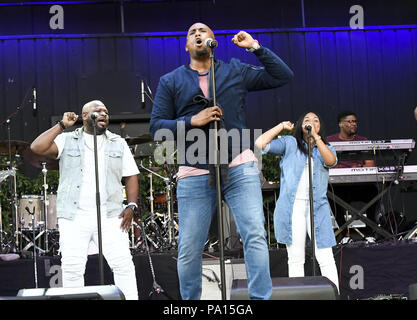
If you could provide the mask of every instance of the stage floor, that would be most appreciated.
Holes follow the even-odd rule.
[[[409,285],[417,283],[417,239],[404,241],[371,243],[355,242],[334,247],[334,254],[340,278],[340,300],[381,299],[408,299]],[[134,254],[133,259],[135,265],[140,300],[180,300],[176,263],[177,253],[175,252],[152,253],[151,258],[155,273],[155,280],[163,290],[162,294],[153,291],[153,279],[147,254]],[[20,289],[35,288],[34,260],[21,258],[13,261],[0,261],[0,297],[15,296]],[[37,259],[38,281],[38,288],[45,288],[61,286],[60,270],[60,256],[42,256]],[[270,250],[270,263],[271,277],[287,277],[287,254],[284,248]],[[98,255],[91,255],[88,259],[85,277],[85,285],[99,285]],[[240,250],[232,252],[225,251],[225,258],[232,264],[243,266],[243,254]],[[203,266],[216,264],[217,258],[212,254],[204,253],[203,258]],[[312,274],[311,253],[307,249],[305,269],[307,277]],[[105,261],[104,278],[106,284],[113,284],[113,277],[109,267]],[[242,279],[242,272],[233,275]],[[220,279],[220,273],[213,277]]]

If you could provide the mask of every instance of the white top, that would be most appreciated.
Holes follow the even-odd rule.
[[[308,157],[307,160],[304,166],[304,169],[299,183],[295,197],[295,199],[304,200],[309,200],[309,176]],[[314,164],[313,166],[314,162],[312,161],[311,162],[312,171],[313,173]]]
[[[96,212],[96,196],[94,146],[94,136],[90,134],[83,132],[82,139],[85,146],[85,156],[82,165],[82,182],[80,188],[80,195],[77,209],[83,211]],[[106,169],[104,166],[104,156],[105,144],[107,141],[106,135],[97,135],[98,164],[101,211],[106,213],[106,201],[107,197],[106,186]],[[126,142],[124,140],[123,166],[122,173],[122,177],[137,175],[139,172],[137,165]],[[66,136],[72,133],[62,133],[56,137],[54,141],[58,148],[58,155],[57,159],[59,159],[62,153],[64,147]]]

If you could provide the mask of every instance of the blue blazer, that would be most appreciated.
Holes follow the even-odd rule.
[[[216,98],[217,104],[223,109],[225,128],[228,132],[232,129],[237,129],[242,139],[242,130],[246,128],[245,105],[247,92],[268,89],[282,86],[292,79],[293,73],[287,65],[275,54],[264,46],[253,52],[263,66],[255,66],[244,63],[237,59],[232,59],[228,64],[220,60],[215,61]],[[205,108],[193,100],[196,95],[204,96],[199,84],[198,72],[192,69],[186,64],[161,77],[156,92],[150,122],[150,132],[153,138],[159,129],[168,129],[172,134],[172,138],[166,137],[166,140],[178,139],[180,147],[186,138],[180,135],[186,135],[189,130],[194,129],[191,125],[191,117]],[[231,150],[232,146],[229,142],[228,156],[240,154],[242,143],[234,146],[236,150]],[[191,164],[185,161],[186,165],[203,168],[207,166],[196,164]],[[209,125],[198,128],[205,131],[207,139]],[[192,145],[195,141],[185,141],[185,149]],[[177,132],[178,125],[182,125],[185,132]],[[207,150],[206,159],[208,159],[208,138],[206,142]]]

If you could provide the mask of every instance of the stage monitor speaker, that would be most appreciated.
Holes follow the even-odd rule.
[[[114,285],[104,285],[102,286],[88,286],[76,288],[46,288],[23,289],[19,290],[15,300],[125,300],[124,294]]]
[[[294,277],[290,278],[282,277],[272,278],[272,294],[269,300],[338,300],[339,298],[338,292],[336,287],[330,280],[325,277],[319,276],[314,277]],[[237,279],[233,281],[230,299],[233,300],[248,300],[249,298],[246,279]]]
[[[417,300],[417,283],[409,285],[409,300]]]

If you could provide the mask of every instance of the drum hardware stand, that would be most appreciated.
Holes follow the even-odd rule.
[[[19,224],[18,219],[17,195],[17,191],[16,174],[10,179],[10,184],[9,191],[11,196],[11,200],[10,202],[12,210],[12,217],[13,221],[12,226],[12,230],[13,240],[11,250],[13,252],[17,252],[20,247],[21,250],[21,240],[19,244],[19,232],[18,228]],[[17,106],[16,110],[6,118],[7,119],[1,123],[6,124],[7,128],[8,149],[9,159],[8,164],[12,170],[17,170],[13,165],[11,151],[11,126],[10,126],[12,118],[16,116],[25,106],[25,102],[28,95],[32,90],[30,87],[26,92],[21,104],[23,107]]]
[[[152,221],[155,214],[154,211],[153,198],[153,194],[152,175],[154,175],[162,179],[166,185],[167,193],[166,198],[167,196],[168,221],[165,215],[164,216],[164,226],[168,225],[169,241],[169,245],[172,245],[172,239],[173,241],[172,232],[172,211],[171,202],[172,204],[171,195],[171,182],[169,178],[164,177],[149,169],[144,166],[143,165],[142,160],[139,166],[150,173],[149,175],[150,179],[150,188],[151,210],[151,217]]]
[[[0,253],[3,253],[3,234],[2,219],[2,215],[1,204],[0,207]]]
[[[175,227],[175,222],[173,218],[174,210],[174,203],[172,193],[172,179],[175,179],[176,175],[176,174],[172,176],[169,171],[168,177],[165,181],[166,185],[167,200],[168,220],[168,226],[169,244],[171,247],[175,247],[175,240],[173,232],[173,230]]]
[[[150,172],[148,176],[149,177],[150,189],[150,197],[149,197],[151,209],[151,213],[153,216],[154,212],[154,205],[153,188],[153,182],[152,175],[154,172],[150,170],[149,170],[143,166],[142,162],[141,160],[140,166],[145,169],[149,172]],[[150,166],[152,165],[152,161],[150,158],[150,163],[149,161]]]
[[[34,269],[35,288],[38,288],[38,279],[37,266],[37,262],[36,241],[37,237],[35,237],[35,207],[33,207],[33,212],[30,211],[28,207],[25,207],[26,211],[32,216],[32,225],[33,243],[33,247]],[[41,234],[41,233],[37,236],[39,237]],[[28,249],[30,247],[29,245]]]
[[[12,252],[16,252],[19,247],[18,226],[18,219],[17,210],[18,212],[17,203],[16,177],[14,174],[10,179],[9,189],[11,200],[10,202],[12,210],[12,217],[13,221],[12,226],[12,234],[14,239],[11,250]],[[17,110],[6,119],[5,123],[7,127],[8,145],[8,153],[9,157],[8,162],[8,166],[13,170],[15,170],[12,160],[11,151],[11,130],[10,125],[12,117],[20,111],[20,107],[17,107]]]
[[[13,249],[13,246],[11,246],[9,237],[7,235],[7,231],[6,233],[3,229],[2,214],[2,209],[0,205],[0,253],[8,253],[10,249]],[[12,167],[12,169],[6,170],[0,172],[0,183],[7,178],[12,175],[15,176],[16,174],[16,168]],[[9,248],[6,252],[6,247],[10,247]],[[13,237],[13,242],[14,240],[14,235]]]
[[[132,249],[136,249],[135,241],[135,237],[134,230],[135,232],[134,225],[134,221],[132,221],[131,226],[131,238],[130,242],[131,244],[130,248]]]
[[[154,194],[153,185],[153,178],[152,174],[159,176],[159,175],[154,172],[143,166],[142,159],[140,165],[143,169],[144,169],[150,173],[148,175],[149,179],[150,191],[150,195],[149,197],[151,209],[150,214],[151,224],[156,225],[156,223],[154,219],[155,215],[154,206],[154,199],[153,192]],[[159,249],[159,245],[156,243],[149,237],[145,233],[143,237],[145,241],[146,237],[152,244],[156,249]],[[150,156],[149,163],[149,165],[152,166],[152,161]],[[143,230],[146,227],[144,226]]]
[[[164,215],[164,219],[163,224],[164,230],[165,232],[167,228],[168,236],[168,244],[171,248],[175,247],[174,234],[173,230],[174,226],[173,213],[173,201],[171,183],[171,179],[169,178],[164,178],[164,181],[166,185],[165,190],[166,188],[166,195],[167,211],[167,215]]]
[[[407,234],[404,238],[404,239],[408,239],[407,240],[412,238],[412,237],[416,235],[417,231],[417,226],[416,226],[408,233]]]
[[[43,182],[44,180],[43,187],[43,201],[44,211],[45,231],[45,253],[49,252],[48,243],[48,234],[47,230],[48,226],[48,212],[49,202],[47,194],[48,186],[46,179],[46,176],[48,171],[46,167],[46,162],[42,162],[42,166]]]
[[[141,233],[142,232],[140,237],[144,238],[143,239],[143,241],[145,241],[145,237],[157,250],[160,248],[158,244],[154,241],[153,240],[146,232],[143,232],[144,228],[146,228],[146,226],[144,224],[142,227]],[[133,245],[132,249],[136,250],[138,248],[139,244],[139,238],[137,243]],[[136,226],[139,227],[137,223],[136,222],[132,222],[132,226]],[[155,222],[153,221],[150,222],[155,225]],[[133,242],[131,243],[134,243],[134,239]],[[149,250],[149,247],[148,249],[145,250]]]
[[[5,240],[6,239],[5,235],[7,235],[3,232],[2,215],[1,204],[0,206],[0,254],[4,253],[6,245]]]
[[[36,247],[36,240],[38,240],[38,238],[40,243],[40,237],[45,233],[45,230],[43,230],[36,235],[35,232],[35,228],[32,228],[32,235],[33,239],[32,240],[22,233],[22,238],[24,238],[28,243],[22,250],[22,252],[28,251],[28,250],[32,245],[38,250],[40,254],[45,254],[45,250],[43,250],[40,246]],[[24,208],[28,211],[28,213],[32,215],[30,212],[28,207]],[[23,246],[23,241],[21,241],[21,242]],[[34,223],[34,221],[31,222]]]

